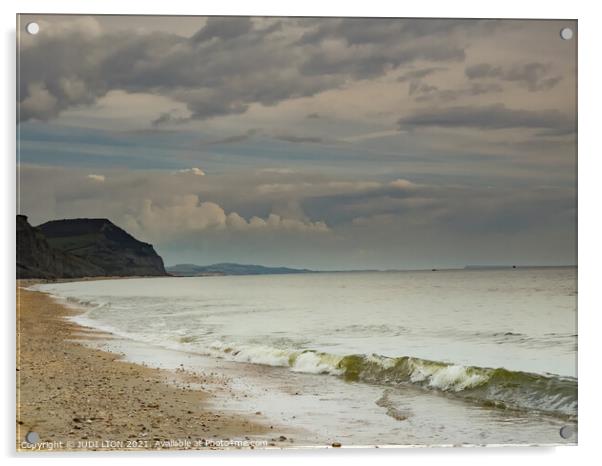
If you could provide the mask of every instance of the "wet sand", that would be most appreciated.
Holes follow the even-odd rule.
[[[78,326],[64,318],[78,312],[59,304],[44,293],[17,288],[17,451],[44,450],[162,449],[250,448],[266,446],[275,432],[254,412],[245,417],[237,414],[217,412],[210,407],[210,394],[199,389],[210,375],[166,371],[122,361],[118,355],[87,347],[77,342],[86,339],[108,339],[109,335]],[[29,432],[35,432],[40,437],[33,446],[23,441]],[[174,377],[178,378],[178,384],[172,384]],[[18,286],[25,286],[30,283],[22,282]],[[270,446],[278,446],[270,441]]]

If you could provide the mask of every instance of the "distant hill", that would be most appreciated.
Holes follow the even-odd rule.
[[[166,267],[167,272],[175,276],[197,276],[220,275],[258,275],[281,274],[287,274],[310,273],[314,271],[306,269],[296,269],[284,267],[269,267],[258,265],[250,265],[231,263],[220,263],[205,266],[201,266],[193,264],[179,264]]]
[[[68,219],[51,221],[35,227],[30,226],[25,216],[19,215],[17,219],[17,278],[73,278],[89,276],[163,276],[167,275],[161,258],[151,245],[137,240],[107,219]]]

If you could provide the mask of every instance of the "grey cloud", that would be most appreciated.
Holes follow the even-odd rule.
[[[442,109],[438,108],[425,109],[407,117],[399,118],[398,123],[401,129],[424,127],[473,128],[484,129],[528,128],[543,129],[564,132],[571,132],[575,130],[575,122],[566,115],[556,110],[535,111],[516,109],[510,109],[501,104],[488,105],[490,106],[473,107],[461,106]]]
[[[438,90],[438,86],[429,85],[417,80],[413,80],[410,84],[408,90],[408,95],[423,94],[427,94]]]
[[[307,136],[300,136],[289,134],[279,134],[274,136],[274,139],[281,140],[286,142],[295,143],[323,143],[328,142],[324,139],[319,137]]]
[[[286,133],[281,133],[269,134],[264,131],[260,131],[259,129],[250,129],[243,133],[237,134],[220,139],[208,142],[207,145],[216,145],[229,144],[241,142],[251,139],[254,136],[259,135],[269,137],[276,140],[292,143],[326,143],[328,141],[320,137],[309,136]]]
[[[431,23],[430,19],[421,26],[414,25],[414,20],[336,20],[333,34],[348,38],[347,44],[333,49],[311,40],[298,41],[297,36],[283,32],[300,29],[308,34],[324,29],[318,36],[329,36],[330,20],[286,19],[271,23],[247,18],[209,18],[206,25],[190,38],[164,32],[117,31],[88,34],[80,28],[58,28],[42,41],[30,42],[22,47],[20,53],[20,120],[38,119],[49,120],[70,107],[92,104],[111,90],[151,93],[170,97],[187,105],[191,119],[204,119],[220,116],[245,113],[251,104],[274,105],[286,99],[312,96],[326,90],[338,88],[354,80],[380,76],[394,68],[420,60],[433,62],[460,61],[464,59],[464,46],[436,32],[459,27],[455,22]],[[154,125],[167,125],[180,122],[185,117],[173,115],[158,115],[154,120]]]
[[[216,145],[236,143],[245,141],[249,139],[255,135],[260,131],[257,129],[250,129],[243,133],[212,141],[207,144],[212,145]]]
[[[486,63],[482,63],[469,66],[465,69],[465,75],[470,79],[499,79],[505,81],[517,82],[518,83],[532,92],[549,89],[555,86],[562,78],[559,76],[551,75],[551,66],[537,62],[533,62],[506,68],[500,66],[496,66]]]
[[[156,119],[152,120],[151,124],[154,126],[160,126],[164,124],[166,124],[172,121],[172,114],[169,112],[164,112],[159,115]]]
[[[473,65],[466,67],[465,71],[465,75],[470,79],[482,78],[487,77],[497,77],[501,75],[502,71],[502,67],[495,67],[489,64],[485,63]]]
[[[404,200],[414,197],[422,197],[427,196],[425,187],[411,187],[401,188],[390,185],[379,185],[381,186],[365,189],[348,189],[340,193],[310,196],[303,200],[302,207],[310,216],[317,215],[326,215],[334,225],[351,222],[354,218],[364,215],[374,215],[386,213],[401,213],[404,209]]]
[[[187,118],[183,117],[177,115],[175,111],[169,112],[164,112],[160,114],[157,118],[151,121],[151,125],[154,127],[159,127],[170,124],[175,124],[187,122]]]
[[[195,42],[200,42],[216,38],[224,40],[235,38],[245,34],[251,31],[253,27],[252,23],[249,17],[209,17],[205,26],[192,36],[191,40]]]
[[[456,89],[440,89],[437,87],[419,83],[413,87],[411,83],[409,90],[409,95],[416,95],[415,102],[433,102],[431,101],[448,102],[453,101],[465,97],[499,92],[503,91],[503,87],[496,83],[471,83],[469,86]]]
[[[311,216],[322,216],[329,219],[334,228],[351,223],[378,228],[378,219],[394,219],[403,228],[422,226],[441,231],[461,232],[465,234],[496,234],[513,233],[551,224],[575,221],[576,209],[576,192],[574,188],[532,186],[490,189],[477,186],[416,185],[413,189],[396,189],[391,186],[364,191],[312,197],[305,200],[301,207]]]
[[[492,21],[464,20],[447,19],[443,20],[414,18],[410,19],[372,18],[327,18],[314,21],[315,27],[304,33],[298,42],[302,44],[316,44],[328,39],[342,39],[351,45],[359,45],[375,43],[396,43],[402,40],[439,36],[446,36],[458,30],[473,31],[482,30],[484,26],[495,27],[496,22]]]
[[[440,71],[447,70],[443,67],[428,67],[422,69],[414,70],[407,72],[398,78],[397,81],[400,82],[412,81],[426,77]]]
[[[309,57],[300,68],[301,73],[306,76],[320,75],[324,74],[333,75],[345,74],[357,79],[366,79],[384,74],[388,68],[396,68],[402,65],[419,60],[424,60],[437,62],[462,61],[465,57],[464,49],[458,46],[442,43],[435,45],[422,44],[408,45],[399,42],[396,46],[387,47],[382,44],[376,47],[353,51],[353,53],[342,54],[336,50],[318,48],[309,53]]]

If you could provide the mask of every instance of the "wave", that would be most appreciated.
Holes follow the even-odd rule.
[[[319,374],[328,374],[341,377],[350,382],[362,382],[390,386],[412,386],[442,393],[493,408],[534,411],[570,419],[577,419],[577,379],[549,374],[545,375],[504,369],[461,365],[406,356],[396,357],[357,354],[342,356],[311,350],[301,350],[293,351],[257,345],[235,347],[216,341],[210,347],[212,355],[243,362],[288,367],[291,371]]]
[[[401,385],[408,384],[442,392],[487,406],[506,409],[532,410],[563,417],[577,418],[577,382],[576,378],[551,375],[545,375],[509,370],[502,368],[486,368],[474,366],[466,366],[422,359],[407,356],[395,358],[390,358],[379,356],[350,355],[342,358],[337,367],[343,369],[342,376],[349,380],[360,381],[388,385]]]
[[[292,342],[284,342],[281,348],[260,344],[243,344],[229,343],[219,340],[209,344],[206,339],[212,332],[208,330],[201,335],[198,328],[194,334],[172,334],[172,338],[157,334],[136,334],[124,331],[91,319],[88,312],[71,318],[79,324],[97,328],[123,337],[159,345],[172,349],[199,353],[240,362],[286,367],[291,371],[316,374],[326,374],[341,377],[350,382],[362,382],[392,387],[411,386],[440,393],[467,401],[494,408],[535,411],[572,420],[577,420],[578,399],[576,378],[549,374],[539,374],[505,369],[463,365],[408,356],[390,357],[374,354],[361,354],[339,355],[308,349],[295,349]],[[82,306],[90,311],[112,306],[105,302],[50,295],[68,305]]]

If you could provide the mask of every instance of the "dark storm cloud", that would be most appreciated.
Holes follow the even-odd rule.
[[[421,59],[435,63],[464,60],[464,45],[445,35],[449,31],[475,28],[472,22],[453,21],[413,21],[390,19],[303,20],[257,21],[247,18],[209,18],[204,26],[190,38],[166,32],[140,32],[135,30],[89,33],[86,28],[66,27],[58,23],[48,25],[46,34],[20,48],[20,120],[38,119],[47,120],[72,107],[92,104],[111,90],[148,93],[166,96],[186,104],[190,119],[203,119],[246,112],[251,104],[274,105],[286,99],[312,96],[326,90],[338,88],[354,80],[380,76],[392,69]],[[154,117],[154,125],[178,123],[185,117],[167,114]],[[333,47],[320,45],[321,40],[330,37],[343,39],[345,43]]]
[[[476,128],[484,129],[531,128],[548,130],[561,133],[569,133],[575,130],[575,122],[563,113],[557,110],[536,111],[517,109],[510,109],[501,104],[496,104],[487,106],[475,107],[461,106],[442,109],[438,108],[426,109],[398,120],[400,129],[408,129],[420,127]]]
[[[559,76],[551,74],[551,66],[536,62],[506,68],[501,66],[496,66],[486,63],[482,63],[469,66],[465,69],[465,75],[470,79],[497,79],[507,81],[516,82],[525,87],[532,92],[550,89],[563,79]]]

